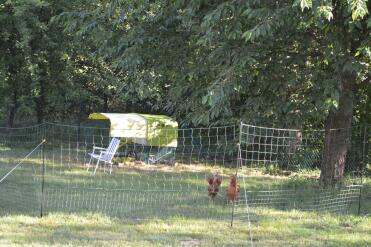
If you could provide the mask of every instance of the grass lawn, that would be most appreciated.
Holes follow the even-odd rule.
[[[178,218],[143,220],[110,218],[101,214],[72,214],[54,213],[42,218],[18,215],[14,216],[4,216],[0,218],[0,246],[245,246],[249,244],[248,226],[243,221],[239,221],[232,229],[226,221],[185,218]],[[350,216],[300,212],[301,211],[281,211],[269,209],[257,209],[255,212],[259,220],[252,222],[252,235],[255,246],[367,246],[371,244],[371,218],[364,216]]]
[[[250,209],[251,228],[249,228],[244,200],[244,192],[241,196],[242,202],[236,210],[234,227],[230,228],[231,206],[226,200],[225,192],[229,182],[229,175],[234,174],[234,169],[215,166],[189,165],[163,166],[159,165],[127,164],[120,168],[116,167],[111,175],[100,170],[95,176],[87,172],[83,162],[78,162],[56,152],[46,154],[46,164],[44,194],[41,193],[41,166],[40,153],[35,154],[5,180],[0,185],[0,246],[183,246],[246,246],[249,242],[250,230],[255,246],[364,246],[371,245],[371,222],[369,217],[371,213],[370,180],[366,178],[363,190],[361,216],[354,215],[358,208],[358,194],[348,190],[344,191],[338,190],[324,191],[317,185],[318,171],[292,173],[288,175],[266,173],[254,170],[242,170],[239,177],[242,191],[249,191],[248,198],[255,198],[248,203],[255,206]],[[219,193],[214,202],[207,199],[207,184],[204,176],[212,172],[218,172],[224,179]],[[5,150],[1,156],[0,176],[4,174],[17,162],[10,150]],[[332,214],[324,212],[313,212],[316,203],[342,211],[354,214]],[[39,217],[42,201],[44,217]]]

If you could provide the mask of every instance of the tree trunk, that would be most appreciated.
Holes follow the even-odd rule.
[[[320,180],[322,185],[327,186],[332,186],[342,181],[344,173],[347,152],[350,146],[351,132],[351,126],[353,114],[354,94],[353,87],[356,75],[352,73],[344,73],[340,76],[340,89],[339,91],[340,95],[337,109],[331,110],[326,120],[325,133],[325,139],[323,155],[321,166],[321,171]]]
[[[46,101],[45,103],[46,93],[46,71],[45,73],[43,66],[41,69],[39,85],[40,93],[38,97],[36,99],[36,110],[37,120],[38,124],[39,124],[43,123],[45,114],[45,107]]]
[[[12,97],[10,107],[8,121],[8,127],[13,127],[14,123],[15,116],[19,105],[18,100],[18,96],[17,89],[15,86],[13,93],[12,92]]]
[[[7,71],[9,74],[8,85],[9,83],[11,91],[10,100],[9,113],[7,123],[8,127],[13,127],[16,114],[17,110],[19,106],[19,98],[18,100],[19,92],[19,87],[17,82],[18,76],[19,71],[21,66],[15,58],[16,56],[17,58],[17,50],[16,43],[15,41],[19,39],[19,35],[17,31],[15,30],[11,30],[13,31],[8,42],[9,42],[9,53],[6,53],[3,55],[8,56],[4,60],[8,62],[8,66]],[[13,9],[12,9],[8,11],[13,14]]]
[[[108,97],[105,93],[103,97],[104,102],[103,111],[104,112],[108,112]]]

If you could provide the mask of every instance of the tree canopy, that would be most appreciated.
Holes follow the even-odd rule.
[[[185,1],[181,0],[131,1],[118,0],[104,1],[75,1],[71,3],[49,0],[8,0],[0,4],[1,49],[2,53],[0,73],[3,82],[1,86],[3,122],[12,126],[15,119],[29,119],[36,116],[35,121],[51,120],[74,121],[82,120],[90,111],[102,111],[164,113],[174,116],[184,125],[215,125],[235,123],[241,120],[252,123],[284,127],[323,127],[331,111],[336,112],[340,109],[345,87],[350,86],[354,104],[350,119],[366,122],[370,120],[367,112],[370,106],[368,92],[370,73],[370,32],[371,20],[368,13],[368,2],[360,0],[318,1],[307,0],[285,1]]]
[[[0,93],[2,103],[0,109],[3,123],[12,127],[18,122],[42,122],[46,120],[67,122],[81,122],[90,112],[131,112],[168,114],[177,119],[181,126],[202,126],[233,124],[242,121],[254,124],[305,129],[324,128],[326,133],[321,175],[321,181],[326,185],[336,183],[343,173],[352,124],[367,124],[371,122],[370,84],[371,32],[370,3],[366,0],[285,0],[281,1],[261,0],[213,0],[144,0],[136,1],[118,0],[90,1],[22,0],[5,0],[0,3]]]

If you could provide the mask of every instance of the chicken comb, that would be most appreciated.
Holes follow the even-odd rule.
[[[236,184],[237,180],[237,179],[236,175],[231,175],[230,178],[231,181],[229,182],[232,184]]]

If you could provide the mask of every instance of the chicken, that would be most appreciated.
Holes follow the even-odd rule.
[[[232,175],[231,177],[230,175],[230,184],[227,189],[227,196],[228,200],[234,204],[236,200],[238,200],[240,196],[240,186],[237,180],[237,179],[236,175]]]
[[[214,199],[219,191],[219,188],[222,182],[222,178],[217,174],[213,174],[209,176],[206,179],[209,185],[208,188],[208,195],[210,199]]]

